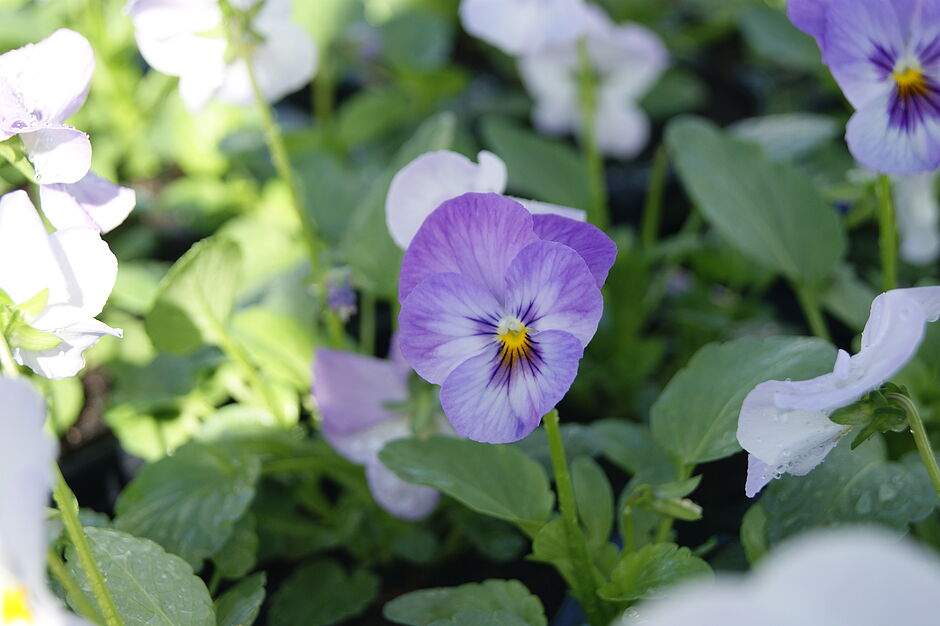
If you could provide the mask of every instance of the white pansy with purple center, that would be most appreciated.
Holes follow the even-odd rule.
[[[441,385],[441,405],[458,434],[478,441],[494,443],[517,441],[535,430],[542,416],[558,403],[573,383],[584,348],[594,335],[604,307],[600,289],[616,256],[616,246],[604,233],[592,225],[553,215],[531,215],[521,204],[500,195],[470,193],[445,202],[426,219],[404,255],[399,283],[401,351],[408,362],[428,382]]]
[[[481,151],[478,155],[476,163],[456,152],[443,150],[422,154],[397,172],[390,185],[386,200],[386,219],[390,234],[399,247],[406,249],[423,222],[441,203],[466,193],[503,193],[507,185],[507,168],[503,160],[491,152]],[[581,221],[587,218],[584,211],[559,205],[515,198],[533,214],[555,214]]]
[[[751,498],[771,481],[782,474],[805,475],[819,464],[851,427],[834,423],[828,417],[837,409],[850,405],[887,381],[906,365],[915,354],[923,338],[926,324],[940,318],[940,286],[889,290],[872,301],[870,316],[863,331],[860,351],[853,356],[839,350],[833,372],[805,381],[767,381],[756,386],[744,399],[738,422],[737,440],[749,454],[746,494]]]
[[[26,381],[0,377],[0,505],[0,587],[0,624],[40,624],[44,626],[81,626],[89,623],[65,611],[60,602],[49,590],[46,581],[46,554],[48,549],[45,526],[46,512],[52,484],[52,469],[56,454],[56,444],[44,430],[46,413],[43,400]]]
[[[656,33],[638,24],[617,24],[599,7],[591,5],[585,8],[587,51],[597,83],[597,107],[594,113],[597,139],[600,150],[607,155],[624,158],[637,155],[647,143],[650,131],[649,120],[637,102],[656,82],[669,63],[669,54]],[[581,105],[580,83],[581,61],[578,41],[574,41],[520,58],[519,69],[523,82],[535,101],[532,120],[538,129],[549,134],[581,133],[584,115]]]
[[[91,146],[87,134],[63,123],[82,106],[87,95],[95,64],[92,48],[82,35],[67,29],[60,29],[42,41],[0,54],[0,141],[19,134],[35,170],[36,180],[45,183],[75,183],[87,174],[91,161]]]
[[[126,9],[134,23],[137,44],[144,59],[157,71],[180,78],[180,94],[187,108],[194,111],[202,108],[213,98],[231,104],[246,106],[254,102],[252,86],[243,60],[230,58],[229,46],[224,33],[223,13],[217,0],[130,0]],[[291,22],[291,0],[230,0],[230,4],[240,10],[255,11],[251,23],[252,35],[259,39],[252,42],[251,62],[259,88],[266,101],[273,102],[298,89],[310,81],[316,71],[317,53],[313,40],[302,27]]]
[[[744,576],[720,575],[715,582],[695,582],[670,590],[666,597],[639,605],[631,610],[634,615],[617,622],[617,626],[676,626],[680,625],[763,626],[884,626],[890,624],[909,626],[934,626],[937,622],[935,597],[940,584],[940,562],[932,550],[907,540],[898,541],[896,536],[882,529],[861,527],[812,532],[787,542],[758,563],[753,571]]]
[[[404,404],[409,398],[408,379],[411,373],[409,366],[403,361],[393,337],[389,360],[347,352],[322,348],[317,350],[313,370],[313,394],[322,418],[321,429],[326,439],[337,452],[351,461],[365,466],[367,480],[373,496],[380,506],[396,517],[412,520],[425,517],[435,508],[440,496],[435,489],[404,482],[382,463],[378,454],[389,441],[412,436],[409,415],[391,407],[395,404]]]
[[[25,191],[16,191],[0,197],[0,289],[17,305],[27,302],[46,290],[45,307],[35,316],[25,320],[29,326],[54,335],[62,341],[57,347],[41,351],[33,351],[16,348],[13,355],[19,363],[48,378],[74,377],[84,366],[83,352],[105,335],[121,336],[121,331],[110,327],[94,318],[102,311],[116,281],[117,261],[97,229],[81,226],[64,229],[49,234]]]
[[[460,7],[460,16],[463,27],[470,34],[500,49],[511,56],[536,54],[550,47],[570,43],[584,34],[586,26],[585,0],[462,0]]]
[[[935,0],[792,0],[789,4],[789,14],[794,23],[817,39],[825,62],[856,112],[847,125],[846,140],[854,157],[869,168],[886,173],[907,173],[937,169],[940,164],[940,3]]]

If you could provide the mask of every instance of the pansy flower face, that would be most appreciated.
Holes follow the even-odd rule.
[[[858,161],[875,170],[888,173],[907,173],[935,169],[940,163],[940,2],[933,0],[840,0],[819,1],[797,0],[790,3],[790,14],[795,24],[816,38],[822,50],[824,60],[849,101],[857,110],[848,124],[846,138],[851,152]]]
[[[404,256],[399,284],[401,350],[406,360],[426,381],[442,385],[441,402],[445,414],[459,434],[478,441],[500,443],[519,440],[535,429],[543,415],[559,402],[574,380],[583,350],[595,333],[603,308],[600,290],[617,253],[614,243],[596,227],[553,215],[533,215],[513,200],[494,194],[466,194],[446,202],[426,219]]]
[[[66,612],[47,587],[45,567],[47,546],[44,528],[46,509],[52,483],[51,469],[55,458],[56,444],[44,431],[45,409],[42,399],[25,381],[0,378],[0,501],[0,584],[0,624],[14,626],[81,626],[89,623]]]
[[[84,177],[89,170],[91,158],[91,145],[85,133],[63,123],[81,107],[86,98],[95,63],[92,49],[87,40],[75,31],[60,29],[42,41],[0,55],[0,142],[18,134],[36,171],[36,180],[45,183],[75,183]]]
[[[871,390],[877,388],[901,370],[915,354],[923,338],[926,324],[940,317],[940,287],[921,287],[888,291],[878,296],[872,303],[870,317],[862,333],[861,350],[852,357],[840,350],[831,373],[803,381],[769,381],[759,384],[745,397],[739,417],[737,437],[742,447],[749,452],[746,495],[752,497],[772,480],[784,473],[804,476],[819,464],[851,427],[832,422],[828,417],[836,410],[854,403]]]

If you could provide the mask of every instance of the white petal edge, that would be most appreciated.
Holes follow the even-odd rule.
[[[43,214],[56,229],[60,230],[76,227],[92,228],[102,233],[110,232],[124,221],[136,205],[136,194],[134,190],[116,185],[90,172],[82,180],[72,184],[40,185],[40,197]]]

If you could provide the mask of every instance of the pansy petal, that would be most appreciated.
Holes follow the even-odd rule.
[[[366,466],[366,476],[370,490],[377,503],[384,509],[394,516],[406,520],[419,520],[428,516],[436,507],[440,499],[440,493],[433,488],[408,483],[402,480],[380,462],[376,460]]]
[[[508,365],[501,357],[499,347],[494,343],[483,353],[460,364],[445,380],[441,392],[441,403],[445,414],[459,435],[478,441],[489,443],[506,443],[520,440],[532,432],[538,425],[542,416],[550,410],[564,397],[576,376],[583,349],[579,340],[570,333],[553,330],[539,333],[531,338],[533,353]]]
[[[88,318],[66,327],[59,327],[55,322],[58,315],[54,308],[48,310],[33,323],[36,328],[50,332],[61,339],[62,343],[50,350],[40,351],[15,350],[14,357],[19,364],[27,366],[40,376],[51,379],[69,378],[79,373],[85,367],[84,351],[94,345],[101,337],[108,336],[122,337],[122,330],[112,328],[93,318]]]
[[[0,569],[6,570],[30,590],[45,587],[45,556],[46,552],[44,526],[47,502],[52,484],[51,468],[56,455],[56,444],[43,430],[46,414],[45,405],[40,395],[24,380],[16,380],[0,377],[0,493],[0,508],[4,513],[0,518]]]
[[[831,0],[787,0],[787,13],[792,23],[801,30],[814,37],[821,49],[823,46],[823,41],[826,28],[826,12]]]
[[[630,100],[636,100],[645,94],[655,83],[669,64],[669,53],[659,36],[651,30],[640,25],[631,23],[618,24],[612,20],[605,10],[595,5],[589,5],[589,31],[588,48],[593,65],[606,77],[601,86],[603,91],[614,91]]]
[[[573,78],[578,66],[577,49],[562,48],[537,55],[526,56],[519,60],[518,67],[521,78],[527,90],[536,101],[532,112],[533,124],[542,132],[552,135],[561,135],[579,127],[581,118],[577,82]]]
[[[324,436],[334,449],[345,458],[355,463],[366,465],[377,462],[379,453],[388,442],[396,439],[407,438],[412,436],[409,420],[404,414],[397,415],[389,411],[386,417],[372,423],[352,429],[344,429],[345,424],[331,424],[323,429]]]
[[[67,304],[81,310],[89,317],[94,317],[103,309],[116,281],[117,273],[117,259],[95,229],[79,227],[57,231],[49,236],[49,241],[65,279],[66,293],[50,290],[49,304]]]
[[[387,226],[392,237],[401,248],[406,249],[426,218],[444,202],[468,192],[489,193],[502,193],[506,188],[507,174],[505,163],[498,156],[486,151],[479,152],[477,165],[459,153],[442,150],[423,154],[412,161],[397,173],[390,184],[385,206]]]
[[[904,174],[936,169],[940,163],[940,120],[926,119],[922,122],[914,122],[909,127],[892,123],[889,112],[891,94],[886,88],[882,94],[866,104],[854,114],[847,124],[846,138],[850,152],[860,162],[872,170],[885,173]]]
[[[42,128],[20,134],[29,157],[35,169],[36,181],[46,184],[55,183],[76,183],[88,173],[91,162],[91,147],[88,135],[71,127],[60,126]]]
[[[324,433],[353,434],[376,423],[395,417],[395,413],[388,408],[389,403],[404,402],[408,397],[407,381],[409,372],[394,362],[349,352],[320,348],[316,352],[313,368],[313,395],[323,419],[322,426]]]
[[[25,191],[15,191],[0,197],[0,288],[18,304],[25,302],[44,289],[61,293],[65,291],[65,283],[55,255],[51,249],[44,225]]]
[[[9,52],[0,56],[0,74],[5,82],[19,95],[26,109],[32,113],[36,121],[45,125],[59,125],[80,108],[86,98],[95,64],[93,51],[88,41],[77,32],[67,29],[59,29],[44,40]]]
[[[520,250],[538,238],[532,227],[532,216],[517,202],[496,194],[468,193],[445,202],[425,220],[404,255],[399,280],[399,300],[403,302],[419,283],[432,274],[448,272],[466,275],[488,289],[495,298],[502,299],[506,268]]]
[[[73,227],[82,227],[93,228],[102,233],[110,232],[124,221],[136,205],[136,194],[134,190],[116,185],[90,172],[83,179],[73,184],[53,184],[40,186],[40,196],[43,213],[55,228],[61,230]]]
[[[586,346],[594,335],[603,311],[603,299],[595,278],[582,257],[574,249],[559,243],[539,240],[523,249],[509,267],[506,276],[506,310],[517,317],[525,326],[533,328],[539,337],[543,331],[563,330],[577,337],[582,346]]]
[[[603,287],[609,271],[615,261],[617,253],[617,246],[603,231],[588,223],[576,221],[555,215],[536,215],[533,219],[533,226],[536,233],[541,239],[561,243],[575,250],[583,259],[594,277],[598,287]]]
[[[400,348],[405,359],[421,377],[435,384],[441,384],[459,364],[476,355],[495,342],[501,304],[482,286],[473,280],[460,274],[447,273],[430,276],[414,289],[402,304],[399,320],[399,336]]]
[[[574,41],[584,32],[586,21],[583,0],[516,0],[510,3],[503,0],[462,0],[460,7],[461,23],[467,32],[499,48],[510,55],[518,56],[535,54],[553,46],[568,44]]]
[[[898,227],[901,237],[900,255],[906,262],[917,265],[929,265],[937,261],[940,256],[940,205],[938,201],[936,186],[937,172],[925,172],[921,173],[894,177],[893,191],[897,213]]]
[[[604,154],[619,158],[629,158],[639,154],[649,141],[650,133],[650,122],[645,113],[636,104],[614,92],[607,94],[602,93],[599,100],[596,119],[596,127],[599,148]]]
[[[127,6],[127,12],[134,22],[136,40],[141,54],[150,66],[160,72],[180,77],[207,56],[223,58],[226,46],[225,38],[221,36],[213,37],[202,35],[222,25],[222,13],[216,0],[134,0]]]

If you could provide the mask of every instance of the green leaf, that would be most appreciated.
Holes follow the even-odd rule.
[[[747,44],[763,59],[789,69],[818,72],[821,64],[819,49],[812,37],[802,32],[793,25],[782,10],[760,5],[751,5],[744,8],[739,15],[741,31]]]
[[[820,339],[797,337],[747,337],[722,344],[710,344],[699,350],[684,368],[673,377],[651,409],[651,421],[653,436],[662,447],[686,464],[696,464],[726,457],[741,450],[736,438],[737,421],[744,398],[757,384],[768,380],[807,379],[831,370],[835,357],[835,348]]]
[[[375,600],[379,587],[379,579],[363,569],[348,575],[340,565],[331,560],[323,559],[305,565],[293,572],[273,596],[269,621],[272,626],[323,626],[339,623],[364,611]]]
[[[117,528],[156,541],[169,551],[182,557],[198,571],[204,559],[216,553],[231,536],[236,522],[244,514],[254,497],[256,483],[260,473],[260,460],[246,455],[231,455],[226,451],[193,442],[182,447],[173,455],[144,467],[117,499],[115,524]]]
[[[936,506],[936,497],[928,483],[921,480],[912,465],[887,460],[883,437],[876,436],[854,450],[850,449],[850,438],[846,438],[826,457],[825,461],[806,476],[785,476],[771,483],[760,501],[767,514],[767,536],[771,545],[812,528],[835,526],[846,523],[877,523],[896,529],[899,534],[906,532],[909,523],[924,519]]]
[[[389,442],[380,454],[381,461],[402,479],[412,483],[434,487],[479,512],[518,524],[529,532],[533,532],[547,520],[551,512],[554,500],[546,473],[539,464],[509,445],[486,444],[453,437],[435,436],[426,439],[403,439]]]
[[[604,443],[604,457],[631,474],[637,474],[641,472],[650,477],[661,477],[663,481],[674,478],[675,469],[672,461],[668,455],[654,439],[649,426],[630,422],[622,419],[605,419],[590,425]]]
[[[243,577],[251,571],[256,565],[259,540],[256,530],[256,522],[254,516],[249,512],[242,516],[236,523],[233,530],[228,539],[212,557],[212,561],[216,564],[217,572],[226,579],[235,579]]]
[[[400,169],[425,152],[451,148],[456,127],[456,117],[450,112],[437,115],[427,120],[401,148],[384,173],[376,178],[363,201],[357,206],[350,220],[346,235],[340,246],[340,252],[344,260],[353,268],[355,281],[361,287],[377,295],[393,299],[397,297],[397,281],[402,252],[389,235],[384,214],[385,200],[391,180]]]
[[[823,198],[811,180],[788,164],[771,162],[759,148],[730,139],[709,122],[698,118],[683,117],[670,122],[666,132],[666,139],[687,192],[706,218],[723,237],[749,258],[781,273],[797,283],[813,286],[822,284],[843,256],[846,245],[844,230],[835,211]]]
[[[768,518],[766,508],[759,502],[750,507],[743,517],[740,532],[740,539],[748,561],[752,565],[758,562],[769,550],[766,531]]]
[[[195,576],[189,565],[179,557],[167,553],[156,543],[115,530],[90,527],[84,527],[93,556],[104,578],[125,626],[214,626],[216,621],[210,596],[202,580]],[[67,568],[89,600],[93,598],[90,585],[79,563],[74,548],[69,546],[66,551]]]
[[[51,333],[36,329],[22,322],[15,325],[8,338],[10,347],[31,351],[41,351],[50,350],[58,346],[62,343],[62,339]]]
[[[600,596],[611,601],[631,602],[637,600],[663,596],[666,588],[691,578],[697,577],[710,576],[712,570],[706,562],[692,555],[689,549],[670,543],[660,543],[645,546],[636,552],[625,554],[613,570],[610,581],[597,590]]]
[[[706,86],[700,78],[693,73],[685,71],[675,66],[667,69],[660,79],[641,99],[642,108],[655,120],[664,120],[670,117],[697,109],[705,103],[708,93]]]
[[[217,626],[252,626],[260,613],[261,607],[266,595],[266,573],[260,572],[244,579],[221,595],[215,602],[215,610],[217,621]]]
[[[157,349],[163,352],[183,354],[193,351],[205,344],[218,345],[232,309],[238,284],[241,259],[238,244],[225,239],[210,238],[197,243],[175,263],[161,282],[154,306],[146,316],[146,329]]]
[[[235,340],[246,349],[251,359],[266,375],[288,383],[299,391],[309,392],[311,381],[311,366],[314,351],[312,334],[290,317],[256,307],[252,307],[238,312],[232,319],[232,333]]]
[[[583,160],[574,148],[563,142],[546,138],[508,120],[497,117],[488,117],[483,120],[481,129],[486,145],[506,162],[509,174],[509,190],[539,200],[576,208],[585,209],[590,205],[590,191],[586,181],[589,177]]]
[[[840,125],[832,116],[812,113],[791,113],[766,116],[741,120],[729,127],[728,131],[738,139],[759,145],[770,158],[779,161],[792,161],[808,153],[836,137],[840,130]]]
[[[533,539],[531,560],[552,564],[571,586],[577,578],[577,569],[570,556],[575,552],[570,544],[568,535],[563,519],[556,518],[543,525]],[[598,576],[602,579],[606,579],[617,560],[619,551],[613,543],[605,542],[600,544],[590,545],[592,564]]]
[[[77,420],[85,404],[85,397],[84,388],[79,377],[60,379],[47,379],[38,377],[33,379],[35,383],[43,389],[49,410],[49,423],[56,435],[64,435]]]
[[[602,468],[589,457],[578,457],[572,462],[571,475],[579,518],[585,528],[588,541],[591,545],[603,545],[609,540],[614,521],[614,495],[610,484]]]
[[[470,611],[498,612],[503,611],[512,615],[530,626],[543,626],[547,623],[542,605],[538,597],[531,593],[524,584],[516,580],[493,580],[476,583],[470,583],[459,586],[419,590],[402,595],[387,603],[383,610],[384,617],[393,622],[410,626],[427,626],[439,621],[454,618],[460,613]]]
[[[33,318],[39,315],[46,307],[48,301],[49,289],[47,288],[42,290],[26,301],[16,307],[28,318]]]

